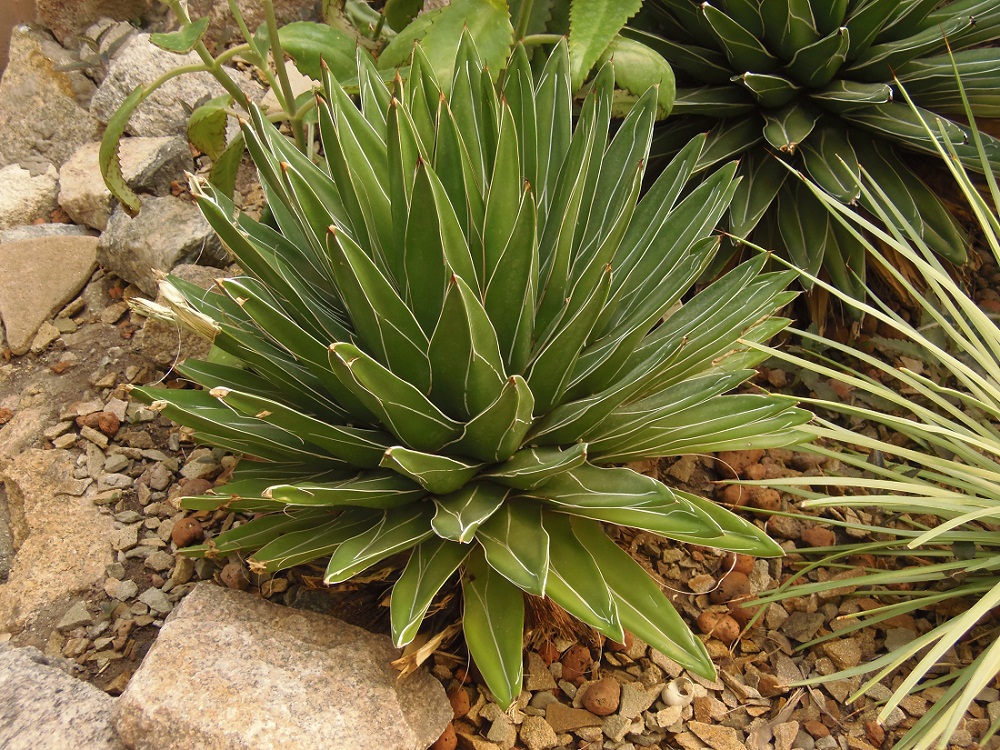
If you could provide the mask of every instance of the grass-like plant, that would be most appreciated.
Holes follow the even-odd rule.
[[[520,694],[524,595],[544,596],[605,635],[620,640],[627,629],[701,676],[715,673],[707,652],[644,569],[607,537],[601,522],[637,527],[682,541],[768,557],[781,551],[759,528],[713,504],[615,464],[656,456],[790,444],[808,416],[784,396],[727,393],[746,379],[760,356],[740,340],[764,342],[789,322],[771,315],[790,300],[790,272],[762,273],[763,259],[747,262],[682,305],[678,304],[720,243],[711,232],[736,190],[733,163],[681,198],[702,144],[686,148],[638,201],[658,94],[649,90],[608,141],[614,75],[610,63],[602,68],[578,118],[573,112],[569,54],[563,40],[535,75],[521,47],[495,85],[467,34],[456,52],[455,76],[444,91],[416,46],[407,79],[387,87],[366,56],[359,55],[360,100],[356,103],[327,72],[317,110],[324,157],[314,164],[254,108],[243,131],[277,226],[264,225],[241,213],[209,183],[195,186],[198,203],[247,276],[218,281],[221,293],[206,292],[173,278],[163,285],[172,309],[159,311],[209,335],[225,360],[187,361],[178,369],[204,390],[136,389],[136,393],[205,442],[244,455],[228,484],[183,505],[264,514],[216,537],[194,554],[246,553],[261,573],[326,559],[325,581],[339,583],[400,552],[410,555],[391,592],[392,637],[400,646],[413,639],[434,596],[457,571],[462,579],[465,642],[498,703],[507,706]]]
[[[860,351],[803,331],[803,354],[770,350],[774,357],[843,384],[851,398],[806,400],[824,415],[804,429],[826,443],[809,449],[841,460],[850,476],[811,478],[805,491],[802,477],[782,482],[788,490],[805,496],[804,506],[815,508],[875,508],[886,523],[861,528],[871,539],[811,551],[821,557],[763,601],[771,601],[844,587],[881,600],[881,606],[845,618],[836,631],[803,647],[873,626],[895,616],[921,613],[939,623],[904,646],[854,668],[811,680],[806,684],[870,674],[851,700],[892,677],[894,692],[879,714],[884,720],[908,694],[934,685],[944,690],[896,746],[897,750],[944,749],[976,695],[1000,675],[1000,624],[995,617],[1000,591],[1000,327],[945,270],[916,226],[883,190],[876,174],[863,170],[865,181],[858,187],[882,224],[862,219],[813,186],[809,189],[846,231],[851,232],[877,262],[919,301],[923,318],[912,325],[878,299],[867,305],[816,279],[832,293],[895,332],[882,349],[898,351],[898,362]],[[973,148],[979,149],[987,186],[981,194],[948,137],[948,123],[920,114],[927,139],[935,144],[977,220],[984,243],[1000,263],[1000,193],[972,119]],[[919,270],[921,289],[912,284],[868,238],[876,238]],[[857,576],[804,584],[803,577],[820,566],[831,571],[854,568],[861,560],[871,560]],[[963,87],[954,82],[956,98],[963,98]],[[998,729],[997,721],[980,743]]]
[[[778,253],[812,275],[821,275],[859,300],[865,293],[865,244],[828,217],[819,200],[777,160],[776,154],[839,200],[875,212],[878,206],[858,185],[861,164],[874,178],[899,213],[883,212],[887,221],[918,228],[923,243],[954,263],[965,262],[965,234],[938,195],[908,164],[910,152],[936,153],[933,140],[927,137],[919,118],[930,113],[940,116],[958,159],[971,170],[984,169],[965,125],[962,101],[955,95],[953,64],[963,76],[972,113],[980,117],[1000,114],[1000,49],[988,44],[1000,37],[1000,6],[993,0],[716,0],[649,0],[638,23],[650,32],[634,34],[662,54],[676,70],[678,91],[673,113],[655,137],[654,153],[674,153],[696,133],[710,133],[697,168],[706,171],[739,156],[742,183],[726,217],[730,234]],[[990,167],[1000,168],[1000,140],[982,134],[982,141]],[[918,109],[900,99],[896,77],[907,89]],[[738,250],[739,242],[728,245],[730,254]]]

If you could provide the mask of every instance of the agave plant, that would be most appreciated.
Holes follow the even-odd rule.
[[[777,155],[845,204],[859,204],[871,212],[875,206],[857,186],[862,164],[902,215],[888,220],[917,227],[924,242],[943,257],[958,264],[966,260],[964,232],[932,189],[908,165],[907,150],[936,153],[918,118],[929,111],[945,116],[963,115],[947,50],[951,48],[974,114],[993,117],[1000,113],[1000,48],[982,45],[1000,38],[1000,6],[993,0],[801,0],[650,0],[641,24],[652,33],[634,33],[670,61],[679,79],[674,114],[657,136],[653,152],[674,153],[696,133],[710,133],[696,170],[709,170],[737,155],[741,160],[739,174],[745,177],[730,207],[727,230],[733,236],[776,251],[814,276],[823,268],[834,285],[861,300],[865,287],[865,246],[833,220],[801,181],[792,179]],[[957,158],[974,171],[983,169],[966,127],[944,118]],[[1000,166],[1000,140],[982,135],[989,164]],[[914,112],[899,96],[895,78],[904,84],[918,107]]]
[[[928,617],[935,625],[903,646],[856,667],[802,684],[869,675],[849,700],[854,701],[880,682],[894,689],[878,715],[883,720],[910,694],[933,686],[939,691],[925,713],[894,747],[898,750],[946,748],[974,699],[1000,675],[1000,533],[1000,327],[949,275],[922,237],[921,231],[894,206],[873,175],[865,174],[861,189],[883,225],[904,227],[890,233],[848,211],[815,187],[814,194],[843,226],[860,240],[874,259],[919,301],[924,319],[912,325],[878,299],[864,305],[817,279],[813,280],[893,331],[896,362],[802,331],[804,353],[770,350],[776,357],[840,383],[854,395],[848,400],[812,399],[812,406],[827,416],[804,428],[827,443],[808,448],[843,462],[846,476],[789,480],[787,489],[806,497],[805,506],[830,509],[866,508],[876,520],[864,529],[872,538],[811,551],[819,558],[763,601],[810,595],[840,587],[880,600],[880,605],[843,620],[836,631],[802,648],[901,616]],[[948,137],[948,123],[926,120],[921,124],[952,172],[977,221],[985,244],[1000,263],[1000,191],[983,153],[990,203],[979,194]],[[854,569],[855,574],[821,582],[806,582],[817,567]],[[894,257],[903,257],[918,270],[920,289],[894,267]],[[974,149],[982,151],[984,145],[971,117]],[[983,747],[1000,725],[996,722],[977,740]],[[842,517],[828,522],[850,529],[853,525]],[[962,87],[955,84],[955,96],[962,100]],[[879,252],[879,246],[891,248],[891,256]]]
[[[194,549],[194,554],[250,553],[253,570],[270,572],[326,558],[325,582],[338,583],[401,551],[410,554],[390,593],[392,638],[400,646],[414,638],[434,596],[457,571],[462,579],[465,637],[472,657],[498,702],[507,707],[520,692],[524,595],[545,596],[601,633],[620,641],[627,629],[700,675],[714,674],[706,651],[644,570],[604,534],[602,522],[633,526],[687,542],[757,555],[781,554],[758,527],[706,501],[614,464],[655,456],[790,443],[807,417],[786,398],[760,394],[725,394],[748,377],[758,356],[745,342],[766,340],[788,322],[769,316],[790,299],[788,272],[763,273],[760,260],[743,265],[681,306],[677,304],[719,245],[711,231],[737,189],[731,164],[678,201],[701,150],[696,142],[681,152],[642,201],[637,201],[652,131],[657,93],[650,89],[608,142],[614,68],[603,67],[578,119],[572,114],[569,54],[562,41],[535,77],[522,47],[495,84],[466,34],[446,96],[417,46],[406,79],[388,87],[364,55],[359,56],[360,101],[356,104],[327,71],[317,108],[324,158],[314,164],[255,109],[243,129],[277,228],[252,220],[209,184],[195,185],[199,205],[247,275],[218,281],[222,293],[207,293],[173,278],[164,284],[174,318],[211,336],[225,360],[187,361],[179,370],[201,390],[135,389],[138,394],[205,442],[243,455],[228,484],[183,505],[263,514]]]

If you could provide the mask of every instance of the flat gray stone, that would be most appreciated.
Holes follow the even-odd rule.
[[[198,208],[194,204],[172,196],[146,198],[138,215],[134,218],[128,216],[120,206],[114,210],[98,246],[98,260],[103,267],[134,284],[147,294],[154,295],[157,291],[158,273],[168,273],[177,265],[187,263],[215,266],[224,265],[228,260],[225,250]]]
[[[13,226],[29,224],[34,220],[41,218],[47,220],[56,206],[56,197],[58,193],[58,173],[50,163],[45,171],[23,169],[19,165],[13,164],[0,169],[0,229],[6,229]]]
[[[138,750],[236,750],[243,747],[284,750],[424,750],[437,739],[452,718],[452,708],[440,683],[423,669],[402,680],[390,664],[399,654],[388,639],[317,613],[283,607],[249,594],[201,582],[176,607],[115,707],[113,722],[124,743]]]
[[[96,233],[86,227],[73,224],[55,223],[14,226],[8,229],[0,230],[0,244],[25,240],[53,237],[97,237]]]
[[[137,85],[148,82],[171,70],[181,66],[202,63],[195,52],[184,56],[165,51],[151,44],[148,34],[135,34],[118,52],[111,62],[107,75],[91,100],[91,113],[105,124]],[[202,72],[182,75],[168,81],[149,96],[133,113],[126,128],[129,134],[139,136],[173,136],[185,129],[190,111],[201,101],[227,93],[221,84],[210,74]],[[233,79],[253,99],[258,99],[263,93],[260,87],[242,78],[234,71],[227,71]]]
[[[73,62],[73,58],[46,34],[27,26],[16,27],[11,37],[10,60],[0,84],[0,166],[23,162],[28,159],[41,157],[58,167],[82,144],[100,139],[102,131],[101,123],[86,109],[95,86],[81,71],[62,71],[59,67]]]
[[[17,648],[0,644],[0,746],[6,750],[63,750],[70,747],[85,750],[125,750],[110,726],[110,714],[115,699],[88,683],[74,678],[35,648]]]
[[[3,322],[8,345],[14,354],[19,355],[27,352],[39,327],[70,301],[87,283],[96,267],[97,237],[50,237],[0,244],[0,268],[4,269],[0,277],[0,318]]]
[[[169,194],[172,181],[183,179],[184,170],[193,171],[193,162],[187,142],[181,137],[161,137],[157,138],[126,138],[119,144],[124,179],[135,192],[162,195]],[[99,165],[100,142],[82,145],[59,170],[59,204],[73,221],[103,231],[106,227],[113,208],[113,199],[103,180]]]

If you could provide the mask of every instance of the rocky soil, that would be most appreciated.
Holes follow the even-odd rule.
[[[710,650],[720,672],[714,683],[686,674],[677,664],[637,639],[616,645],[564,627],[539,605],[526,653],[524,690],[512,710],[501,712],[470,668],[460,640],[446,638],[418,673],[398,682],[388,663],[399,656],[387,642],[343,621],[384,633],[387,571],[374,571],[367,584],[326,589],[312,568],[258,576],[238,557],[193,560],[177,552],[244,520],[226,511],[186,514],[176,500],[223,484],[236,458],[192,444],[178,427],[128,397],[130,386],[153,383],[184,387],[170,369],[180,358],[204,353],[204,343],[129,310],[130,298],[156,295],[157,274],[170,271],[205,287],[234,270],[183,189],[183,173],[205,166],[182,137],[186,108],[215,93],[214,82],[190,79],[134,119],[122,151],[125,175],[146,204],[135,220],[113,205],[96,168],[97,140],[107,118],[134,82],[167,63],[142,32],[98,16],[128,3],[91,0],[60,16],[50,0],[42,4],[63,46],[44,30],[24,27],[14,31],[10,64],[0,88],[0,320],[0,710],[0,747],[287,747],[545,749],[865,750],[890,747],[941,694],[935,687],[909,697],[883,726],[874,719],[892,684],[849,704],[860,677],[803,689],[791,683],[850,667],[907,643],[947,613],[900,617],[818,646],[803,645],[843,627],[846,618],[877,603],[846,590],[754,608],[753,598],[786,580],[810,549],[853,536],[776,512],[795,509],[789,498],[773,490],[727,485],[728,478],[762,479],[831,470],[804,454],[775,450],[647,463],[642,470],[753,514],[789,553],[781,560],[755,560],[623,531],[618,541],[657,578]],[[968,748],[1000,714],[1000,694],[987,687],[952,740],[952,747]],[[72,34],[105,32],[103,39],[127,41],[83,72],[71,65],[85,56]],[[779,389],[800,377],[769,370],[761,381]],[[446,636],[457,611],[446,607],[432,622]],[[287,1],[281,10],[291,19],[311,3]],[[256,187],[244,178],[239,191],[252,204]],[[261,97],[255,81],[240,75],[240,83]]]

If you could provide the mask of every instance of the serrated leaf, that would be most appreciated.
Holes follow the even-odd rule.
[[[149,35],[149,42],[155,46],[167,51],[182,55],[190,53],[204,37],[208,29],[210,19],[206,16],[184,25],[178,31],[166,33],[154,33]]]
[[[462,579],[463,589],[463,629],[470,654],[498,705],[504,709],[508,708],[520,692],[523,673],[522,657],[524,616],[523,593],[488,565],[480,548],[475,547],[465,562],[465,571]]]
[[[138,196],[126,182],[123,175],[119,152],[119,145],[132,114],[152,90],[143,85],[139,85],[128,95],[109,120],[102,138],[99,154],[99,164],[104,182],[113,196],[121,203],[126,213],[134,217],[142,206]]]
[[[356,61],[358,46],[356,40],[339,29],[325,24],[308,21],[286,23],[279,28],[279,37],[283,50],[295,63],[299,71],[317,81],[323,81],[323,67],[324,63],[335,78],[345,81],[357,78],[358,72]],[[261,37],[258,41],[265,49],[271,47],[267,35],[267,28],[265,24],[258,33]]]
[[[574,0],[570,6],[570,25],[569,46],[571,61],[571,76],[574,90],[579,89],[601,55],[628,20],[640,10],[641,0],[628,0],[624,2],[608,3],[601,0]]]
[[[393,587],[390,602],[390,616],[394,646],[401,647],[412,641],[434,597],[467,557],[470,547],[433,536],[414,547],[405,568]]]
[[[226,127],[228,117],[224,109],[231,107],[233,103],[232,96],[224,95],[213,99],[195,109],[190,116],[187,126],[187,138],[198,149],[209,156],[213,161],[217,161],[226,149]]]
[[[365,570],[372,565],[396,553],[412,548],[432,535],[430,524],[432,511],[428,503],[418,503],[412,506],[384,511],[370,528],[340,544],[332,554],[324,575],[324,582],[328,584],[342,582]]]
[[[386,450],[380,465],[396,472],[416,482],[430,494],[443,495],[454,492],[462,487],[474,477],[483,464],[469,462],[443,455],[423,453],[400,446],[393,446]]]
[[[475,537],[480,526],[501,508],[509,493],[509,489],[489,481],[474,481],[456,491],[434,498],[435,513],[431,524],[434,531],[439,537],[466,544]]]

